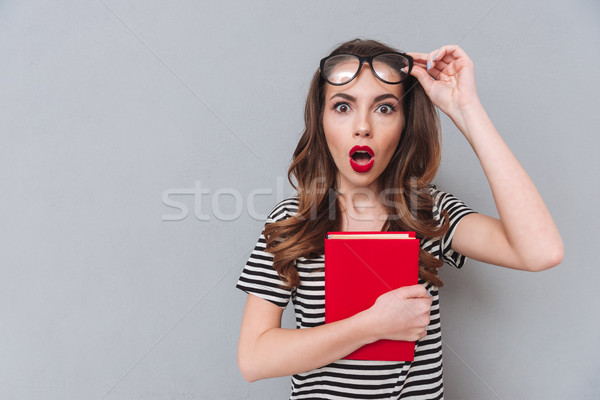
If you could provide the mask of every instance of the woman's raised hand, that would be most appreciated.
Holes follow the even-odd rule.
[[[465,107],[479,103],[476,87],[474,65],[472,61],[464,51],[457,45],[448,45],[428,53],[407,52],[413,58],[414,62],[411,74],[417,78],[434,104],[454,120]]]

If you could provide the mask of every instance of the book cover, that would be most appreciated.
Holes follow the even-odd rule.
[[[350,317],[372,306],[380,295],[403,286],[418,284],[419,254],[419,240],[415,238],[415,232],[328,232],[325,242],[325,324]],[[391,361],[414,361],[415,342],[386,340],[380,340],[364,346],[345,357],[345,359]]]

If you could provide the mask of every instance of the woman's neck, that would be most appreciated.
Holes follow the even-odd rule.
[[[337,190],[339,200],[342,231],[381,231],[387,219],[387,213],[385,208],[379,199],[378,192],[364,188],[362,189],[342,192]]]

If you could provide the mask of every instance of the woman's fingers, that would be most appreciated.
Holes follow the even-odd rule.
[[[427,71],[427,72],[433,79],[437,80],[444,69],[452,62],[451,57],[446,56],[446,49],[442,48],[428,53],[407,53],[413,57],[413,68],[419,67]]]
[[[426,93],[429,93],[434,80],[429,74],[426,69],[418,65],[414,65],[411,74],[417,78]]]
[[[416,77],[423,88],[435,105],[448,115],[452,113],[463,105],[472,102],[477,96],[474,75],[474,64],[464,51],[457,45],[446,45],[428,53],[408,53],[413,59],[413,68],[411,74]]]
[[[439,80],[457,74],[460,69],[473,63],[465,52],[457,45],[447,45],[439,48],[428,53],[424,53],[412,52],[408,53],[413,59],[413,69],[418,71],[418,68],[424,69],[433,80]],[[419,70],[414,76],[421,77],[420,81],[423,86],[423,80],[427,85],[427,80],[424,80],[422,74]]]
[[[413,59],[415,66],[419,66],[427,70],[431,70],[435,69],[440,71],[447,67],[450,64],[460,58],[468,59],[468,57],[464,51],[457,45],[446,45],[439,48],[428,53],[410,52],[406,54],[410,55]]]
[[[436,62],[430,69],[427,69],[427,63],[420,61],[413,63],[413,71],[417,71],[418,71],[416,74],[413,73],[412,75],[418,78],[421,73],[417,70],[421,69],[421,70],[425,71],[423,73],[427,74],[433,78],[433,79],[437,80],[439,76],[448,65],[445,61]]]
[[[440,49],[435,62],[441,61],[449,65],[451,65],[457,61],[464,65],[471,64],[473,63],[464,50],[457,45],[447,45],[449,46],[444,46]]]
[[[438,61],[436,60],[433,65],[434,66],[431,66],[428,72],[432,76],[437,80],[440,74],[447,68],[449,64],[443,61]]]
[[[415,65],[423,66],[427,67],[428,66],[432,66],[435,61],[433,60],[439,60],[444,55],[439,53],[443,48],[435,50],[429,53],[424,53],[412,52],[406,53],[412,57]]]

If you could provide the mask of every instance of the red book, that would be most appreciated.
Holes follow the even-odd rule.
[[[372,306],[380,295],[403,286],[418,284],[419,256],[419,240],[415,238],[415,232],[328,232],[325,242],[325,324],[350,317]],[[343,358],[357,360],[404,361],[414,361],[415,342],[386,340],[380,340],[362,347]]]

